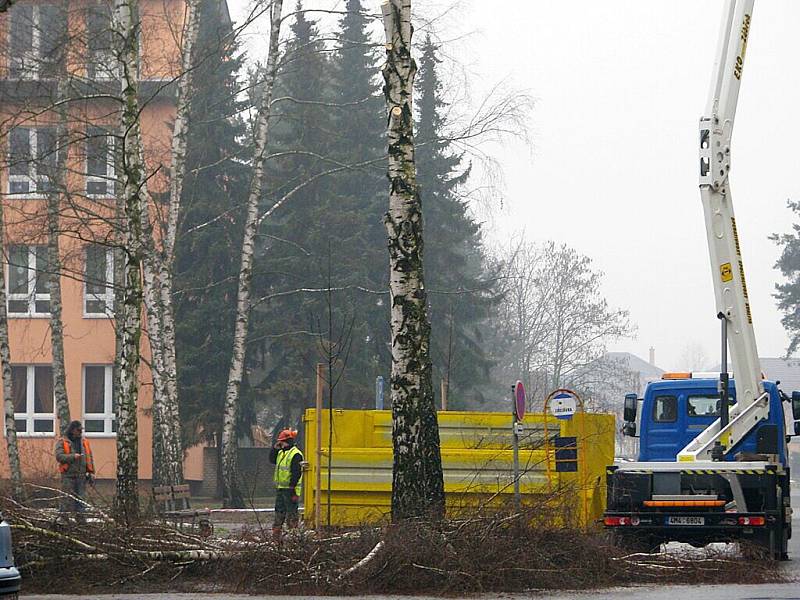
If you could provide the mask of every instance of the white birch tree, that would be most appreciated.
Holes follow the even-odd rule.
[[[5,268],[0,264],[0,365],[3,383],[2,390],[4,401],[4,415],[6,444],[12,485],[15,496],[21,497],[23,493],[21,468],[15,421],[15,411],[13,397],[11,359],[7,310],[7,301],[5,275]],[[5,230],[3,202],[0,198],[0,245],[5,251]],[[8,255],[4,251],[3,256]]]
[[[63,66],[59,71],[59,79],[57,85],[57,106],[58,122],[55,148],[56,158],[53,171],[46,174],[50,180],[50,189],[47,195],[47,230],[48,234],[47,263],[49,272],[50,318],[53,388],[55,408],[59,423],[59,431],[64,435],[71,419],[67,390],[64,348],[64,328],[62,316],[63,305],[62,301],[61,284],[62,267],[60,238],[62,230],[61,225],[61,197],[68,192],[65,184],[69,134],[68,111],[66,104],[68,84],[67,70]]]
[[[138,518],[138,448],[137,407],[138,403],[142,304],[143,294],[141,278],[143,257],[143,224],[147,219],[147,191],[139,115],[139,16],[137,0],[114,0],[112,21],[115,47],[121,84],[122,111],[119,138],[122,144],[118,203],[121,209],[120,242],[124,260],[121,302],[118,307],[117,326],[119,341],[118,363],[119,379],[119,396],[117,406],[118,431],[117,436],[117,481],[115,506],[120,517],[127,521]]]
[[[156,413],[154,409],[154,453],[153,457],[154,481],[173,485],[183,483],[183,467],[177,379],[176,348],[173,298],[174,280],[175,248],[181,199],[186,171],[187,132],[193,87],[193,71],[199,28],[200,7],[198,0],[186,0],[186,17],[182,45],[182,69],[178,83],[175,120],[173,125],[169,201],[167,219],[162,237],[161,257],[158,263],[156,300],[160,306],[160,332],[162,369],[161,382],[162,390],[158,398],[160,424],[156,426]],[[156,443],[156,434],[161,437],[160,443]]]
[[[238,444],[236,429],[240,389],[244,371],[245,349],[251,306],[251,291],[256,232],[259,224],[259,203],[264,182],[273,91],[279,63],[279,41],[282,19],[282,0],[273,0],[270,9],[270,41],[260,104],[257,111],[254,133],[254,152],[252,162],[252,175],[246,207],[246,214],[237,297],[233,350],[225,398],[221,443],[223,494],[225,507],[243,507],[243,499],[240,487],[237,456]]]
[[[423,229],[422,206],[416,179],[412,101],[416,65],[411,54],[412,47],[411,0],[391,0],[382,6],[386,39],[386,62],[383,68],[384,88],[388,112],[388,177],[390,182],[389,207],[385,220],[389,241],[390,271],[392,372],[390,381],[393,419],[393,452],[392,519],[396,521],[417,517],[441,518],[444,514],[444,493],[439,434],[432,381],[432,369],[430,355],[430,328],[423,272]]]

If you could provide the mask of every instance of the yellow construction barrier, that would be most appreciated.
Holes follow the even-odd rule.
[[[392,471],[391,412],[374,410],[333,410],[331,431],[329,410],[321,410],[321,449],[317,448],[317,417],[315,409],[308,409],[304,415],[305,437],[304,507],[306,522],[316,523],[315,492],[318,477],[320,481],[319,523],[325,525],[350,526],[388,522],[390,514]],[[524,429],[520,437],[520,487],[524,505],[545,498],[555,499],[582,525],[590,524],[600,517],[605,504],[605,468],[614,458],[614,415],[578,412],[569,421],[542,414],[527,415],[523,421]],[[510,503],[514,500],[511,415],[499,413],[446,411],[438,413],[447,510],[449,516]]]

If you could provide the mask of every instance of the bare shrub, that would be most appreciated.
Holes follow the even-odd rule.
[[[773,582],[781,579],[771,562],[745,561],[733,550],[688,553],[628,554],[610,545],[602,534],[542,518],[538,510],[501,513],[435,522],[409,521],[389,526],[319,532],[294,530],[276,545],[268,529],[246,528],[228,536],[204,539],[195,532],[152,519],[128,526],[116,523],[98,508],[87,524],[56,523],[56,511],[27,508],[7,499],[2,511],[14,529],[16,559],[30,592],[58,589],[62,593],[85,593],[88,588],[108,591],[184,591],[216,591],[262,593],[367,594],[371,593],[438,594],[539,589],[583,589],[640,583]]]

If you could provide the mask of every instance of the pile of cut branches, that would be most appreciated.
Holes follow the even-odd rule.
[[[770,563],[750,563],[742,569],[742,559],[735,554],[713,553],[683,557],[670,554],[626,554],[608,544],[600,534],[586,533],[574,528],[534,526],[531,514],[509,514],[436,522],[408,522],[388,527],[321,533],[306,531],[291,532],[279,543],[272,542],[270,530],[244,529],[232,536],[206,538],[153,519],[133,526],[122,526],[100,511],[85,523],[59,523],[53,510],[29,508],[7,501],[2,512],[13,528],[16,559],[28,591],[86,592],[90,589],[105,591],[233,591],[259,593],[440,593],[525,590],[534,589],[577,589],[665,581],[679,583],[776,581],[776,571]]]

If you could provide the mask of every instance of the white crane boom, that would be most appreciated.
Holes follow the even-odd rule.
[[[719,418],[678,453],[678,461],[694,461],[709,460],[717,441],[727,450],[731,449],[760,421],[768,417],[768,396],[764,391],[740,247],[732,202],[729,176],[731,139],[748,41],[754,0],[726,0],[712,79],[705,115],[700,120],[700,172],[699,185],[704,213],[717,311],[726,320],[728,345],[735,368],[736,404],[730,408],[729,423],[723,427]]]

